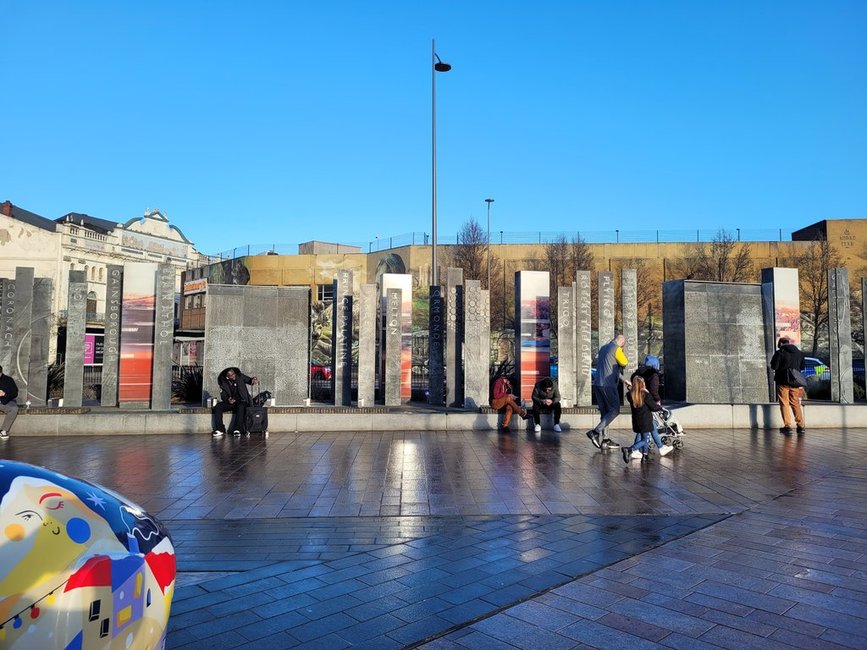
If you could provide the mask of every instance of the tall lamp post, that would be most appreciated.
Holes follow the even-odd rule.
[[[436,72],[447,72],[451,69],[451,65],[442,61],[435,51],[435,39],[432,39],[432,162],[432,276],[432,285],[439,286],[439,279],[437,257],[437,181],[436,158]]]
[[[486,288],[490,291],[491,279],[491,252],[490,248],[491,244],[490,229],[490,215],[491,205],[495,200],[492,198],[486,198],[485,201],[487,205],[487,282]]]

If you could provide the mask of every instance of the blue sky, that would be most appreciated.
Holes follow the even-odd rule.
[[[492,197],[492,231],[798,228],[823,218],[867,218],[867,2],[658,1],[612,2],[229,2],[220,0],[171,2],[31,2],[0,0],[0,69],[2,73],[0,198],[53,219],[73,211],[122,222],[157,206],[205,253],[245,244],[291,244],[312,239],[358,243],[411,231],[431,231],[431,38],[453,71],[437,76],[439,233],[445,239],[472,216],[485,226],[485,197]]]

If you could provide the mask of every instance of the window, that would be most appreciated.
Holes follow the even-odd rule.
[[[334,297],[333,288],[333,284],[329,283],[330,284],[323,284],[317,285],[317,301],[322,302],[333,302]]]

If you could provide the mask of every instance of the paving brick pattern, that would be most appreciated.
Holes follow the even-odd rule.
[[[867,648],[867,470],[862,468],[867,446],[867,431],[849,429],[786,437],[775,432],[715,431],[688,432],[686,449],[650,463],[625,465],[618,454],[599,454],[582,435],[500,436],[493,432],[273,434],[267,439],[211,440],[209,436],[164,436],[13,438],[3,446],[2,455],[90,479],[119,491],[166,521],[176,544],[180,571],[167,646],[174,648],[285,647],[580,648],[708,647]]]

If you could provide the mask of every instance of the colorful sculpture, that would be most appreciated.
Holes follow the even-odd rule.
[[[0,460],[0,648],[80,650],[101,649],[164,649],[175,578],[175,552],[168,533],[161,523],[132,503],[105,488],[24,463]]]

